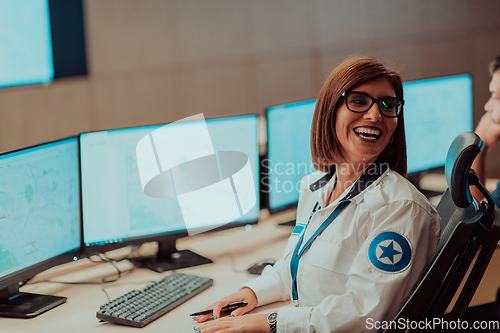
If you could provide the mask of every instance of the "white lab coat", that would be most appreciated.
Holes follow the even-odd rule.
[[[435,209],[417,189],[397,172],[387,169],[376,181],[355,197],[333,222],[315,240],[301,257],[297,275],[299,307],[283,308],[278,311],[277,332],[358,332],[367,331],[367,321],[392,320],[407,299],[416,281],[420,278],[427,263],[436,249],[440,235],[440,219]],[[290,259],[300,235],[292,234],[285,249],[283,257],[273,266],[267,266],[261,276],[245,284],[255,292],[259,306],[273,302],[291,299],[291,288]],[[306,224],[317,201],[323,208],[314,213],[306,230],[302,246],[339,203],[338,199],[325,208],[326,203],[335,183],[335,174],[325,186],[313,192],[309,186],[326,174],[316,172],[302,179],[297,215],[297,223]],[[411,260],[405,268],[398,272],[388,272],[375,267],[368,256],[369,246],[376,236],[387,231],[395,232],[405,237],[411,248]],[[340,198],[349,192],[348,188]]]

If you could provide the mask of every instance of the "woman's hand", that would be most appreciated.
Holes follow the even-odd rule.
[[[245,316],[233,317],[225,317],[202,324],[197,324],[194,328],[196,333],[213,333],[217,332],[232,333],[241,332],[243,331],[247,333],[270,333],[271,331],[269,324],[267,322],[267,314],[250,314]]]
[[[253,290],[247,287],[243,287],[239,291],[212,304],[208,306],[204,309],[213,309],[213,314],[209,315],[203,315],[192,318],[199,322],[204,322],[210,319],[216,319],[221,317],[221,308],[231,303],[240,302],[244,302],[249,303],[245,306],[237,309],[231,312],[231,317],[241,316],[246,313],[249,312],[255,308],[257,304],[257,298]]]

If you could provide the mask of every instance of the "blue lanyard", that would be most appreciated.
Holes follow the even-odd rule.
[[[299,305],[298,299],[297,282],[297,273],[300,259],[305,250],[306,250],[320,233],[330,225],[333,221],[350,202],[351,200],[374,182],[387,170],[388,166],[386,163],[372,163],[364,172],[356,182],[348,194],[340,200],[339,204],[336,208],[321,225],[311,237],[304,245],[301,251],[299,252],[300,247],[302,243],[305,231],[313,215],[316,211],[319,205],[318,201],[313,209],[302,234],[297,243],[291,258],[290,267],[292,282],[292,296],[295,307]],[[313,192],[325,185],[332,177],[333,173],[329,173],[319,180],[310,185],[310,190]]]
[[[297,274],[299,262],[301,257],[304,252],[321,232],[330,225],[333,221],[350,202],[351,201],[345,200],[347,201],[341,201],[336,208],[321,225],[316,231],[303,246],[302,250],[298,251],[301,245],[305,234],[305,230],[309,224],[310,218],[302,234],[297,243],[291,259],[290,268],[292,279],[292,296],[295,307],[299,305],[298,301],[297,280]],[[313,211],[314,214],[314,208]]]

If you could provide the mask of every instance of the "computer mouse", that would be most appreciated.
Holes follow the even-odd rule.
[[[267,265],[271,265],[272,267],[276,261],[275,259],[271,259],[267,258],[269,259],[263,259],[258,261],[249,267],[248,266],[247,272],[251,274],[257,275],[261,275],[262,272]]]

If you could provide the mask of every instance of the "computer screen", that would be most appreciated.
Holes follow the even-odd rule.
[[[301,178],[315,171],[312,165],[310,149],[310,132],[316,100],[309,100],[271,107],[267,109],[267,159],[264,164],[266,168],[263,175],[263,184],[267,185],[270,211],[275,212],[289,208],[296,204],[298,200]]]
[[[87,74],[83,11],[82,0],[26,0],[20,1],[0,0],[0,43],[1,47],[0,58],[0,87],[47,83],[56,78]]]
[[[2,45],[2,49],[0,65],[0,87],[24,84],[43,83],[48,82],[52,79],[54,74],[50,28],[49,9],[48,0],[28,0],[20,1],[0,0],[0,45]]]
[[[196,127],[199,122],[183,122],[183,123],[113,130],[81,134],[81,153],[84,242],[89,250],[101,251],[150,240],[159,240],[164,236],[185,236],[189,225],[187,219],[189,209],[182,209],[187,204],[182,201],[179,182],[175,184],[176,195],[165,197],[161,195],[146,195],[148,188],[145,184],[154,177],[148,177],[148,168],[158,173],[157,162],[165,163],[162,159],[168,157],[168,153],[162,155],[162,151],[170,149],[171,156],[175,156],[177,147],[192,147],[186,150],[188,155],[197,148],[200,131]],[[222,152],[240,152],[246,154],[253,178],[254,199],[246,201],[241,196],[239,203],[244,214],[228,223],[224,221],[196,219],[193,229],[210,229],[215,226],[223,225],[219,228],[229,228],[257,222],[259,211],[259,196],[257,128],[257,115],[205,120],[213,150],[221,162],[223,157]],[[139,148],[145,142],[149,143],[153,163],[140,170],[141,165],[138,161]],[[160,135],[167,128],[179,129],[178,137],[194,128],[193,135],[178,139],[169,139]],[[210,216],[210,207],[202,206],[212,198],[207,197],[190,200],[206,216]],[[150,138],[155,143],[151,149]],[[209,164],[202,161],[207,169]],[[187,161],[180,160],[177,165]],[[153,151],[158,155],[156,160]],[[241,188],[233,188],[235,192]],[[228,204],[227,211],[231,208]]]
[[[469,74],[459,75],[407,82],[403,84],[405,101],[404,108],[404,117],[408,158],[408,174],[444,166],[448,150],[454,138],[460,133],[473,130],[472,80]]]
[[[14,294],[18,292],[19,282],[32,277],[41,271],[73,258],[81,246],[81,230],[79,152],[78,137],[71,138],[5,153],[0,156],[0,235],[0,290],[6,288],[14,288]],[[0,303],[0,313],[4,315],[5,310],[4,298]]]

